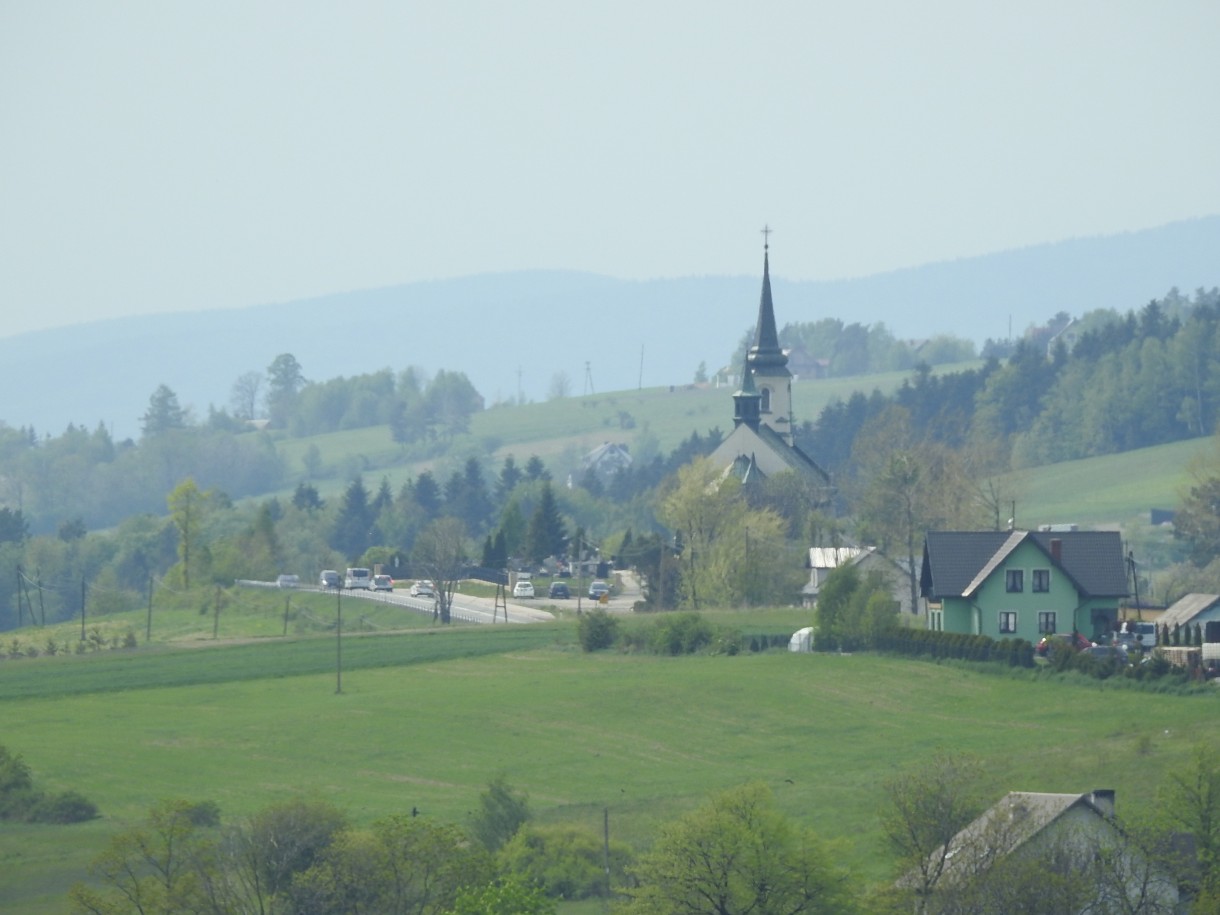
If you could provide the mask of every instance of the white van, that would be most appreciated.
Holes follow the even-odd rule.
[[[349,589],[363,589],[367,590],[371,588],[371,571],[367,568],[347,568],[345,573],[344,588]]]

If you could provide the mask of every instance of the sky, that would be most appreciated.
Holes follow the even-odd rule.
[[[690,276],[758,276],[764,226],[770,226],[772,275],[794,280],[840,279],[1079,237],[1122,233],[1220,212],[1220,4],[1212,0],[1052,0],[866,0],[848,3],[819,0],[480,0],[372,2],[85,2],[0,0],[0,337],[121,316],[238,307],[441,278],[530,269],[584,270],[630,280]]]

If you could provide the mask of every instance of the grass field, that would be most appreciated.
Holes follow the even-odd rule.
[[[100,806],[104,819],[72,827],[10,826],[0,832],[0,901],[5,911],[62,912],[64,892],[109,832],[140,817],[160,797],[215,800],[227,816],[238,816],[294,794],[328,798],[360,822],[416,807],[426,816],[464,823],[487,782],[498,773],[528,793],[538,820],[581,823],[596,831],[607,808],[613,837],[645,847],[661,823],[697,804],[710,792],[751,780],[765,781],[791,816],[844,843],[845,856],[869,880],[882,879],[890,867],[877,830],[878,790],[887,776],[944,748],[979,753],[996,796],[1009,789],[1064,791],[1116,788],[1121,811],[1124,798],[1146,800],[1167,769],[1185,759],[1203,723],[1216,721],[1216,697],[1160,695],[1074,682],[1054,682],[869,655],[827,656],[774,652],[747,656],[670,658],[580,653],[569,624],[413,632],[344,640],[342,692],[338,692],[334,638],[280,640],[188,651],[163,649],[3,662],[0,671],[0,740],[27,760],[45,790],[78,789]],[[751,632],[792,626],[794,610],[770,614],[721,616]]]
[[[1204,438],[1141,449],[1125,453],[1062,463],[1022,471],[1018,475],[1018,490],[1022,493],[1017,508],[1018,522],[1031,527],[1041,523],[1078,523],[1084,526],[1107,525],[1147,525],[1151,508],[1176,508],[1183,490],[1190,482],[1189,466],[1198,458],[1215,452],[1215,439]]]

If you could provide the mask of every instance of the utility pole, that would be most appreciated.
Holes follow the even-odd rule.
[[[151,642],[151,631],[153,600],[153,594],[154,580],[151,572],[148,579],[147,592],[147,611],[146,634],[146,644]]]
[[[341,679],[341,643],[342,629],[341,606],[341,589],[336,589],[336,603],[337,623],[336,632],[337,636],[336,645],[336,676],[336,694],[342,694]]]

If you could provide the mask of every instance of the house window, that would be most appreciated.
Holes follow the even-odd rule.
[[[1002,634],[1015,634],[1017,630],[1017,612],[1013,611],[1001,611],[999,614],[999,632]]]
[[[1056,632],[1056,612],[1052,611],[1044,611],[1038,613],[1038,630],[1040,634],[1052,634]],[[1035,572],[1035,582],[1037,573]]]
[[[1011,593],[1018,593],[1023,591],[1023,570],[1017,569],[1011,569],[1006,571],[1006,592]]]
[[[1049,592],[1050,588],[1050,569],[1035,569],[1032,573],[1032,591],[1042,593]]]

